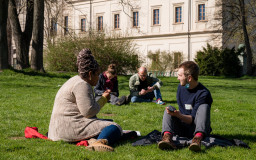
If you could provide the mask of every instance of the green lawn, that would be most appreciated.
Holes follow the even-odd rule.
[[[250,77],[243,77],[238,79],[219,77],[200,77],[199,80],[211,91],[214,102],[213,102],[211,115],[213,134],[218,134],[231,139],[241,139],[249,145],[252,149],[246,149],[238,147],[215,147],[208,149],[203,148],[203,152],[197,153],[191,152],[186,148],[180,150],[170,151],[163,151],[158,149],[156,144],[148,146],[134,147],[130,144],[134,141],[125,141],[120,143],[115,146],[115,152],[111,153],[102,153],[87,151],[84,147],[80,147],[63,142],[55,142],[39,139],[24,139],[24,130],[26,126],[35,126],[39,128],[39,132],[43,134],[47,132],[55,95],[60,87],[67,79],[76,74],[58,73],[38,74],[30,71],[16,72],[10,70],[6,70],[0,73],[0,159],[99,159],[140,159],[205,159],[256,159],[256,78]],[[143,136],[147,134],[155,129],[161,131],[162,118],[164,107],[153,103],[139,103],[122,106],[115,106],[108,104],[104,106],[98,117],[112,119],[119,124],[126,130],[139,130]],[[161,88],[164,101],[177,107],[176,96],[177,85],[179,84],[176,78],[166,78],[161,78],[165,85]],[[128,84],[129,76],[119,76],[120,95],[128,95]]]

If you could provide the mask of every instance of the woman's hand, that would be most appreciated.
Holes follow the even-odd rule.
[[[110,94],[111,90],[107,90],[101,95],[106,98],[107,98],[108,102],[110,99]]]

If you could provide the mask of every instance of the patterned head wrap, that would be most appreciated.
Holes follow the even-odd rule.
[[[77,61],[78,71],[79,75],[83,78],[86,78],[88,75],[91,70],[94,74],[99,68],[99,66],[96,60],[95,60],[93,55],[92,54],[91,50],[87,48],[83,49],[79,52],[79,53],[77,57]]]

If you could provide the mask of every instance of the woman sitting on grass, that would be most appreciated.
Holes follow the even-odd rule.
[[[93,92],[92,86],[95,86],[97,84],[99,76],[99,67],[97,62],[92,55],[91,51],[88,49],[83,49],[79,54],[77,58],[77,62],[79,75],[73,77],[63,84],[56,95],[53,109],[50,121],[48,137],[49,138],[54,141],[62,140],[68,142],[74,142],[92,138],[98,136],[97,140],[89,145],[87,149],[91,150],[100,151],[113,151],[114,149],[107,144],[112,144],[116,142],[122,135],[122,131],[121,127],[117,124],[113,122],[99,119],[96,116],[104,105],[110,98],[110,94],[108,91],[104,92],[97,102],[94,97]]]
[[[127,101],[128,101],[126,96],[122,96],[121,98],[118,98],[119,94],[118,85],[116,66],[115,64],[110,64],[107,70],[101,74],[100,74],[98,82],[96,86],[94,87],[95,97],[96,100],[100,99],[103,93],[108,90],[110,93],[110,100],[109,102],[114,105],[118,105],[119,106],[127,103]]]

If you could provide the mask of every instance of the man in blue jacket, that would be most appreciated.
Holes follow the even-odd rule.
[[[178,72],[178,79],[180,82],[177,92],[177,102],[180,110],[169,111],[167,107],[163,115],[162,129],[162,141],[158,142],[158,147],[163,150],[168,149],[176,149],[176,147],[172,140],[173,135],[178,135],[182,137],[186,137],[191,138],[193,137],[191,145],[189,147],[190,150],[195,151],[201,151],[201,142],[205,136],[209,136],[211,131],[210,122],[210,111],[211,105],[213,101],[209,90],[204,86],[198,82],[199,68],[195,62],[191,61],[187,61],[182,63],[179,67]]]

